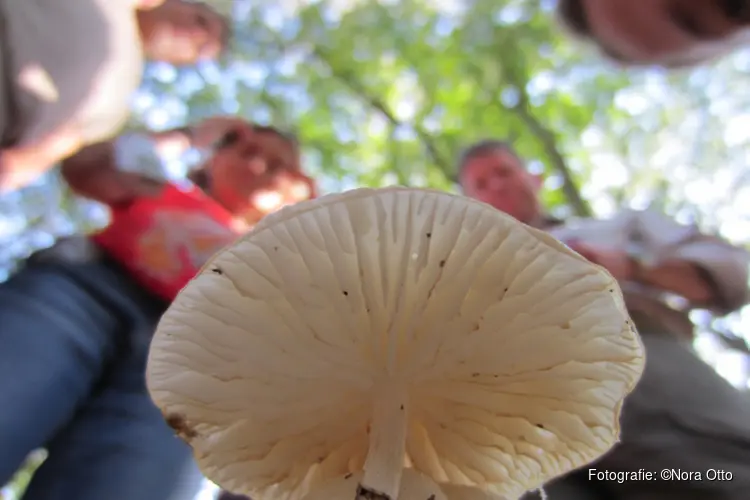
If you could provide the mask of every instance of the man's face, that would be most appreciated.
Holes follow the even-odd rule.
[[[460,182],[465,195],[486,203],[512,216],[523,223],[531,223],[541,214],[538,199],[538,193],[541,186],[541,177],[529,173],[513,153],[506,150],[496,150],[471,157],[465,162],[461,174]]]
[[[142,35],[147,56],[151,59],[179,65],[190,65],[202,60],[215,59],[223,50],[224,36],[227,25],[219,15],[201,3],[191,3],[180,0],[166,0],[162,5],[150,10],[141,12],[140,17]]]
[[[219,148],[210,161],[207,167],[211,195],[237,217],[246,219],[251,225],[264,216],[290,204],[309,199],[314,196],[314,186],[312,181],[300,171],[298,152],[296,146],[287,139],[275,132],[254,128],[249,125],[232,131],[228,134],[224,145]]]
[[[747,38],[750,25],[750,2],[746,0],[560,0],[559,8],[562,16],[574,30],[594,40],[612,58],[628,64],[657,64],[669,67],[687,66],[705,61],[724,54]]]

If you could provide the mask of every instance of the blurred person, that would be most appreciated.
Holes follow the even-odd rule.
[[[0,414],[0,484],[8,481],[30,451],[44,447],[49,457],[37,470],[23,499],[28,500],[192,500],[203,482],[186,444],[176,437],[150,399],[144,380],[149,343],[157,322],[171,300],[212,254],[268,213],[284,205],[314,196],[314,184],[300,169],[297,142],[273,128],[255,126],[232,119],[210,119],[194,127],[156,134],[148,141],[162,147],[211,145],[209,159],[191,176],[201,188],[189,182],[170,182],[154,174],[157,154],[148,154],[136,143],[148,140],[142,135],[124,135],[116,140],[88,146],[62,163],[62,173],[74,191],[111,206],[112,223],[94,235],[68,238],[32,256],[0,289],[0,400],[4,409]]]
[[[750,42],[750,1],[743,0],[558,0],[558,11],[563,22],[574,34],[595,43],[608,57],[627,65],[659,65],[667,67],[679,67],[696,65],[726,54]]]
[[[144,58],[180,65],[193,64],[201,60],[216,58],[228,43],[229,23],[206,3],[181,0],[0,0],[0,192],[22,187],[83,146],[106,139],[116,134],[128,118],[131,93],[140,85]]]
[[[545,215],[539,199],[543,178],[527,171],[522,160],[507,143],[488,139],[466,149],[459,162],[459,178],[464,194],[491,205],[528,225],[545,230],[593,262],[606,268],[620,282],[629,312],[638,329],[646,350],[646,366],[642,379],[625,402],[621,420],[621,442],[602,459],[546,486],[548,497],[556,500],[745,500],[750,492],[750,399],[723,379],[694,353],[691,344],[694,328],[688,316],[690,309],[702,308],[721,316],[736,310],[750,301],[748,286],[748,253],[715,237],[702,234],[695,228],[681,225],[661,214],[648,211],[624,210],[607,220],[581,219],[564,222]],[[609,472],[642,470],[658,473],[665,469],[703,473],[701,481],[660,480],[646,481],[597,481],[588,474],[592,470]],[[705,475],[708,470],[727,471],[733,475],[733,481],[717,481]],[[670,298],[681,297],[682,307],[674,307]]]

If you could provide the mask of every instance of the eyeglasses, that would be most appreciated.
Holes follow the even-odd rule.
[[[296,147],[298,143],[295,137],[291,134],[282,131],[274,127],[258,125],[252,125],[252,130],[260,134],[273,134],[278,136],[289,142]],[[224,136],[214,145],[214,149],[219,150],[236,145],[240,140],[242,136],[240,129],[233,129],[224,134]]]

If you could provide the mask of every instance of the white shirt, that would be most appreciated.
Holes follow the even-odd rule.
[[[611,250],[624,250],[633,255],[637,255],[646,268],[657,265],[668,260],[678,260],[694,263],[710,275],[716,286],[719,299],[715,304],[701,305],[691,304],[672,295],[637,283],[627,282],[621,284],[626,302],[631,313],[639,312],[663,325],[672,332],[690,334],[693,330],[688,314],[691,309],[699,307],[712,309],[716,313],[722,315],[738,309],[750,301],[750,292],[748,288],[748,267],[750,263],[750,255],[743,249],[733,246],[720,238],[703,234],[694,226],[681,225],[663,214],[653,211],[624,210],[610,219],[572,219],[559,226],[551,228],[548,232],[564,243],[576,240],[596,248]]]
[[[9,45],[1,49],[8,52],[13,66],[3,67],[0,86],[11,84],[13,97],[20,109],[22,127],[21,145],[36,141],[71,120],[79,129],[86,144],[107,139],[119,131],[129,115],[130,96],[140,83],[143,63],[143,51],[137,26],[133,0],[0,0],[0,9],[5,18],[7,33],[3,36]],[[4,94],[0,94],[0,137],[8,121]],[[31,75],[37,83],[32,86],[22,83]]]

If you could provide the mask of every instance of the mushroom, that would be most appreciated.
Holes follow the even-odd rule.
[[[147,371],[148,390],[168,422],[191,447],[205,476],[225,489],[263,500],[469,500],[516,499],[553,478],[599,458],[618,441],[621,404],[641,375],[645,356],[614,277],[546,234],[526,226],[484,203],[445,193],[417,188],[358,189],[296,204],[266,217],[252,231],[216,255],[179,295],[160,322],[151,347]]]

